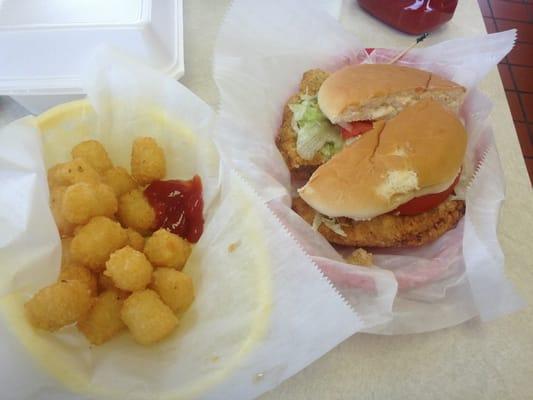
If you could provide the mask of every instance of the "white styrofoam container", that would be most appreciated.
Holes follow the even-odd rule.
[[[40,112],[58,103],[70,100],[83,94],[80,74],[94,50],[104,44],[113,46],[172,77],[180,78],[184,73],[183,28],[183,0],[0,0],[0,95],[9,95],[33,112]]]

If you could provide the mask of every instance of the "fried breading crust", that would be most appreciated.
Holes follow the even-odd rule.
[[[329,74],[328,72],[318,69],[313,69],[304,73],[300,86],[299,93],[294,95],[289,99],[284,108],[282,123],[276,140],[276,144],[284,159],[291,173],[300,173],[304,171],[306,175],[310,175],[315,169],[326,161],[320,153],[317,153],[314,158],[310,160],[306,160],[300,157],[296,150],[296,134],[292,128],[291,123],[293,114],[288,105],[298,102],[300,94],[307,94],[313,96],[317,94],[320,87]]]
[[[329,242],[336,244],[363,247],[413,247],[420,246],[435,240],[449,230],[455,227],[465,213],[465,203],[461,200],[447,200],[432,210],[413,216],[399,216],[391,214],[384,214],[367,221],[357,221],[347,218],[337,218],[345,233],[345,237],[338,235],[322,224],[318,230]],[[316,211],[299,197],[293,199],[292,208],[298,214],[311,225]]]

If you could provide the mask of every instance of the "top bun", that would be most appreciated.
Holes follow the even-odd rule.
[[[457,117],[438,102],[431,99],[425,99],[409,107],[390,121],[377,121],[371,131],[367,132],[315,171],[305,186],[299,190],[300,197],[317,211],[331,217],[347,217],[357,220],[366,220],[391,211],[410,200],[423,195],[442,192],[451,185],[459,173],[466,149],[467,135],[463,126]]]
[[[323,83],[318,93],[318,104],[322,111],[333,124],[365,120],[389,119],[396,115],[407,106],[425,98],[431,98],[456,112],[462,102],[465,90],[462,86],[426,71],[389,64],[363,64],[344,67],[330,75]]]

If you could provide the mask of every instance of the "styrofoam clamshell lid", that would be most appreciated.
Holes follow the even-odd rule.
[[[178,78],[184,74],[183,39],[183,17],[182,0],[22,0],[2,0],[0,4],[0,95],[55,95],[83,93],[80,75],[94,49],[104,44],[110,45],[144,62],[170,76]]]

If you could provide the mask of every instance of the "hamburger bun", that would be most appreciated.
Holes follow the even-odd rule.
[[[298,191],[301,198],[315,210],[328,217],[347,217],[357,221],[368,220],[391,211],[415,197],[442,192],[451,186],[460,171],[466,149],[467,135],[464,127],[457,117],[449,110],[433,99],[427,98],[405,108],[400,114],[388,121],[377,121],[372,130],[362,135],[359,139],[345,147],[329,161],[316,169],[307,183]]]
[[[384,119],[388,119],[396,115],[407,106],[413,104],[422,99],[431,98],[456,112],[464,97],[465,90],[462,86],[426,71],[389,64],[363,64],[347,66],[333,73],[323,82],[318,93],[318,103],[322,111],[331,122],[335,124],[356,121]]]

